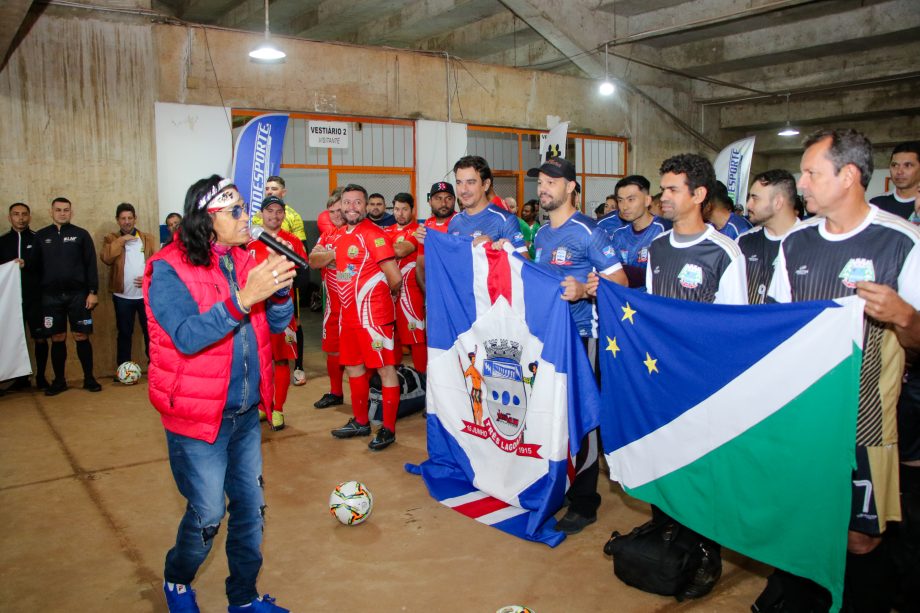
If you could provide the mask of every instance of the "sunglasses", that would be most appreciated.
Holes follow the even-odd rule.
[[[229,213],[234,220],[239,220],[242,216],[245,210],[243,206],[238,204],[239,205],[234,205],[230,210],[222,209],[216,212],[221,213]]]

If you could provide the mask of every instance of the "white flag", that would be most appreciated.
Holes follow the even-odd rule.
[[[746,202],[751,162],[754,151],[755,137],[752,136],[733,142],[722,150],[718,155],[714,163],[716,178],[727,186],[729,195],[735,204],[742,206],[746,211]]]
[[[545,135],[541,134],[540,139],[540,143],[541,165],[549,157],[565,157],[567,132],[569,122],[560,122]]]
[[[0,266],[0,381],[7,380],[30,374],[31,370],[22,314],[22,300],[19,265],[15,260]]]

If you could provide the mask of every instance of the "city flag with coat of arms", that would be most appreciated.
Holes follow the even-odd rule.
[[[863,334],[863,302],[859,299],[750,306],[710,305],[656,297],[624,289],[602,280],[598,291],[599,345],[605,413],[601,417],[601,433],[611,476],[628,494],[657,506],[686,526],[733,550],[822,585],[831,592],[835,611],[841,602],[855,463],[855,436]]]
[[[429,357],[427,399],[427,442],[429,458],[418,468],[433,498],[463,514],[519,537],[556,546],[566,535],[554,530],[553,514],[561,508],[574,468],[572,462],[586,433],[597,427],[599,395],[595,379],[566,302],[561,299],[559,280],[516,254],[494,249],[489,244],[473,247],[471,238],[428,232],[425,247]]]

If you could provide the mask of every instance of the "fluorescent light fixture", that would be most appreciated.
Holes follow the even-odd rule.
[[[267,63],[282,62],[287,55],[270,41],[269,16],[269,0],[264,0],[265,24],[265,40],[261,45],[249,53],[249,57],[256,62]]]

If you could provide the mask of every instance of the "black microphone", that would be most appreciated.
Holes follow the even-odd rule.
[[[253,239],[260,241],[277,253],[281,254],[294,263],[295,267],[306,269],[308,268],[308,261],[302,257],[284,243],[272,236],[261,226],[255,226],[250,230],[250,234]]]

